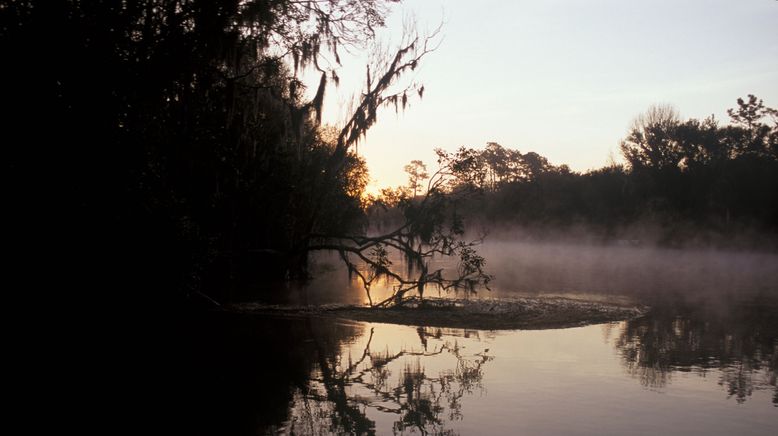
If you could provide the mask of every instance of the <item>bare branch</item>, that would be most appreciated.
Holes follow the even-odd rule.
[[[337,251],[350,273],[358,277],[366,291],[370,307],[385,307],[404,304],[408,293],[415,290],[422,299],[426,288],[431,286],[442,291],[461,289],[474,293],[478,287],[488,287],[491,276],[484,271],[485,260],[473,249],[483,241],[483,235],[467,243],[461,239],[465,229],[455,213],[450,218],[446,216],[447,204],[466,195],[467,191],[444,192],[444,187],[451,184],[454,173],[451,168],[455,161],[441,161],[441,166],[433,174],[427,186],[427,191],[421,199],[412,198],[403,200],[399,206],[404,212],[405,222],[392,232],[374,236],[354,235],[333,235],[313,234],[309,236],[310,244],[306,246],[306,250],[324,250]],[[370,293],[372,284],[381,277],[386,277],[394,283],[392,295],[375,304]],[[446,276],[442,268],[430,270],[428,261],[436,256],[458,257],[458,264],[452,275]],[[411,269],[407,275],[392,270],[392,263],[388,260],[387,247],[405,256],[406,262]]]

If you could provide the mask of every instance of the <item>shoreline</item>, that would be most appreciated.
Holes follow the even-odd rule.
[[[649,307],[570,299],[561,297],[523,297],[506,299],[425,299],[423,305],[416,300],[410,300],[407,306],[388,308],[374,308],[350,305],[295,306],[266,305],[258,303],[247,303],[229,306],[224,309],[230,312],[253,315],[296,317],[331,317],[354,321],[433,327],[489,330],[547,329],[577,327],[594,324],[620,321],[637,318],[645,314]]]

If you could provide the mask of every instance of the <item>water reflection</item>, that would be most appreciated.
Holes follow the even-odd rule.
[[[758,300],[747,303],[737,302],[715,306],[708,304],[689,305],[679,304],[657,306],[646,316],[625,323],[615,342],[627,372],[649,388],[662,388],[666,386],[675,372],[691,372],[707,378],[714,369],[720,385],[726,390],[728,398],[734,398],[737,403],[743,403],[757,390],[774,389],[773,402],[778,407],[778,389],[776,385],[776,374],[778,370],[778,308],[774,301]]]
[[[231,314],[212,313],[197,316],[187,321],[186,332],[189,342],[185,361],[181,362],[180,372],[185,386],[179,401],[184,405],[181,422],[186,434],[261,434],[276,427],[288,417],[289,404],[294,400],[294,392],[308,389],[312,372],[318,368],[319,362],[331,360],[343,343],[353,342],[363,334],[364,326],[360,324],[335,322],[331,320],[259,317]]]
[[[472,332],[419,327],[415,329],[416,341],[392,347],[385,339],[380,346],[375,342],[376,328],[372,327],[367,335],[366,344],[349,343],[338,353],[328,353],[320,348],[318,353],[321,357],[308,385],[302,389],[296,389],[287,422],[271,430],[293,434],[374,434],[380,421],[382,429],[391,428],[393,432],[429,434],[454,434],[453,430],[445,428],[447,423],[463,419],[461,398],[482,391],[483,366],[492,359],[487,348],[473,353],[459,341],[471,337]],[[394,330],[394,326],[384,326],[383,332]],[[319,334],[314,334],[314,341],[318,343],[321,339]],[[400,334],[409,332],[410,328],[402,328]]]
[[[643,318],[624,322],[567,329],[493,332],[363,323],[315,317],[265,317],[229,314],[210,314],[208,319],[196,319],[188,329],[192,338],[184,416],[188,434],[424,434],[487,433],[612,434],[645,433],[661,427],[671,433],[726,434],[762,434],[774,424],[778,403],[778,307],[768,301],[753,301],[745,305],[735,301],[714,305],[677,303],[658,306]]]
[[[492,359],[488,349],[481,347],[480,340],[486,332],[359,323],[325,318],[278,318],[220,314],[211,314],[189,322],[189,334],[192,339],[185,369],[188,386],[179,400],[184,404],[182,421],[188,434],[365,434],[386,433],[388,428],[397,433],[454,434],[447,424],[463,419],[466,412],[461,404],[464,397],[483,392],[482,380],[485,368]]]

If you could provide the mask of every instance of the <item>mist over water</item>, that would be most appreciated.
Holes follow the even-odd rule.
[[[746,301],[756,298],[778,299],[778,254],[764,251],[690,248],[669,248],[634,240],[618,240],[602,243],[580,240],[532,240],[522,233],[495,232],[488,235],[477,250],[486,260],[486,270],[494,277],[489,290],[483,289],[468,297],[499,298],[535,295],[564,296],[574,298],[650,304],[673,301],[710,304],[718,302]],[[314,279],[295,294],[312,304],[316,302],[357,304],[364,302],[364,290],[355,279],[350,280],[337,255],[332,253],[318,253],[313,262]],[[438,258],[431,260],[434,268],[456,269],[456,259]],[[372,286],[374,295],[389,294],[392,284],[388,281]],[[402,270],[403,260],[398,254],[391,259]],[[438,296],[437,291],[431,290],[425,295]],[[452,292],[442,296],[458,296]]]
[[[649,302],[659,297],[679,296],[689,300],[696,300],[726,297],[745,298],[775,291],[778,281],[778,255],[769,253],[690,249],[676,249],[651,246],[634,246],[629,242],[600,245],[563,242],[538,242],[503,240],[489,240],[481,247],[481,252],[488,260],[489,271],[495,276],[493,289],[497,295],[510,295],[514,293],[545,294],[594,294],[632,297],[638,300]]]

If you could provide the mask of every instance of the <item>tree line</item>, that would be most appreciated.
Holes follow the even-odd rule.
[[[491,141],[482,149],[463,147],[452,153],[438,152],[456,158],[457,182],[481,193],[458,205],[460,213],[474,223],[489,227],[523,226],[544,237],[554,237],[578,232],[602,240],[623,239],[673,245],[689,244],[735,246],[746,241],[764,248],[776,248],[778,225],[778,113],[752,94],[745,99],[738,99],[736,108],[728,110],[731,123],[723,124],[714,118],[682,120],[672,106],[653,106],[637,117],[619,147],[625,163],[613,162],[599,169],[582,172],[574,172],[566,165],[552,165],[545,157],[533,152],[523,153]],[[410,188],[386,189],[375,199],[371,210],[377,221],[393,216],[383,212],[387,205],[397,204],[400,198],[411,196],[427,168],[422,162],[414,161],[406,167]]]

